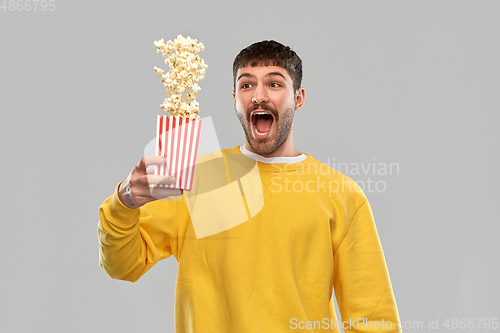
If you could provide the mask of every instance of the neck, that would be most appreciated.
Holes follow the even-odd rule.
[[[289,135],[289,136],[278,149],[273,152],[268,154],[264,154],[257,152],[254,151],[246,139],[245,140],[245,148],[249,151],[253,153],[255,153],[267,158],[272,157],[290,157],[299,156],[300,154],[295,148],[293,144],[293,140],[291,135]]]

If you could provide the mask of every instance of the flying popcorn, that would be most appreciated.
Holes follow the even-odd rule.
[[[179,116],[192,119],[199,119],[199,104],[196,100],[197,95],[201,88],[197,83],[203,80],[207,66],[204,61],[196,54],[204,50],[204,45],[189,37],[185,38],[179,34],[174,41],[168,41],[166,45],[163,40],[153,42],[157,49],[157,53],[161,52],[165,60],[165,64],[169,64],[169,71],[167,74],[162,68],[154,67],[155,72],[161,77],[161,81],[165,87],[165,92],[168,96],[160,106],[164,110],[171,116]]]

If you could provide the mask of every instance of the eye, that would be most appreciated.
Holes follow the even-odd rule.
[[[251,84],[247,83],[243,84],[240,86],[240,89],[244,89],[252,87],[251,86]]]
[[[275,82],[274,82],[269,85],[273,88],[277,88],[282,86],[278,83],[276,82]]]

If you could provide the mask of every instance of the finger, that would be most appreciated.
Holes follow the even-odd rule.
[[[171,188],[153,187],[155,188],[151,188],[151,195],[153,198],[158,200],[166,198],[172,196],[179,196],[183,194],[183,190],[181,189],[175,188]]]
[[[137,166],[139,169],[144,170],[148,167],[152,165],[161,165],[166,164],[166,158],[162,156],[145,156],[143,157],[142,157]]]
[[[167,187],[169,185],[165,184],[159,184],[161,185],[157,185],[145,186],[137,187],[134,189],[133,194],[134,198],[151,198],[152,191],[157,189],[161,190],[170,190],[175,188]]]
[[[160,166],[154,165],[150,165],[146,170],[146,174],[155,174],[155,173],[159,167]]]
[[[147,180],[148,186],[156,186],[162,184],[170,185],[175,183],[175,179],[173,176],[155,175],[147,175]]]
[[[178,188],[158,187],[152,187],[148,188],[142,188],[137,190],[134,196],[137,203],[141,206],[148,202],[163,199],[172,196],[179,196],[183,194],[183,190]]]
[[[131,181],[132,188],[133,187],[137,189],[140,188],[144,188],[148,189],[150,187],[157,186],[157,184],[170,184],[168,185],[175,183],[175,178],[171,179],[172,176],[166,175],[167,176],[163,175],[145,174],[147,175],[142,175],[134,177]]]

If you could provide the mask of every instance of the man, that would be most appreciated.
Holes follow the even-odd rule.
[[[245,145],[199,158],[193,191],[164,188],[150,185],[160,183],[173,184],[172,177],[155,176],[146,170],[148,166],[166,163],[162,157],[144,157],[100,208],[99,237],[101,267],[113,278],[136,281],[159,260],[174,255],[179,266],[176,288],[175,311],[175,332],[288,332],[297,330],[311,332],[340,332],[339,326],[346,332],[401,332],[396,327],[399,319],[386,264],[368,201],[355,182],[305,153],[298,153],[293,144],[293,116],[304,104],[305,90],[301,87],[302,71],[301,59],[290,48],[274,41],[262,41],[243,49],[234,61],[233,68],[235,110],[245,133]],[[332,294],[334,287],[342,321],[336,319]]]

